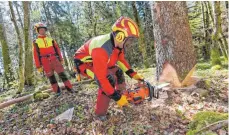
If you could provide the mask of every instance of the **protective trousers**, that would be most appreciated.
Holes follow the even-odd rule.
[[[108,73],[107,77],[112,86],[119,92],[121,92],[121,91],[126,89],[125,79],[124,76],[123,72],[119,67],[115,66],[115,67],[108,69]],[[111,101],[110,97],[109,97],[104,93],[102,88],[99,86],[97,98],[95,113],[96,115],[101,116],[106,115],[109,105],[110,99]]]
[[[41,60],[42,65],[45,73],[51,84],[52,88],[54,92],[60,92],[60,87],[59,89],[58,83],[55,77],[54,72],[55,71],[59,76],[67,89],[72,89],[72,85],[68,79],[65,73],[64,74],[64,70],[63,65],[62,65],[57,57],[58,56],[52,55],[48,57],[42,57]]]
[[[104,93],[102,88],[100,85],[100,84],[96,78],[96,76],[92,78],[91,75],[86,72],[88,70],[92,72],[93,72],[93,65],[89,63],[86,63],[80,62],[80,64],[76,63],[80,60],[79,59],[75,59],[75,64],[79,66],[77,67],[80,71],[81,76],[82,75],[96,80],[96,81],[99,86],[98,92],[96,105],[95,110],[95,114],[99,116],[105,115],[107,112],[108,106],[109,108],[110,97],[109,97]],[[126,88],[125,80],[123,71],[117,66],[115,66],[113,67],[108,69],[107,78],[113,87],[120,92],[123,90],[127,89]]]

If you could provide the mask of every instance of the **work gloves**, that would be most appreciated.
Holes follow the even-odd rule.
[[[136,73],[138,74],[135,74],[132,78],[139,81],[143,81],[144,79],[144,77],[140,74]]]
[[[117,101],[118,106],[121,107],[129,105],[128,104],[127,97],[124,95],[120,96],[122,97]]]
[[[60,62],[63,66],[64,64],[64,60],[61,60]]]
[[[76,77],[76,81],[79,82],[81,81],[81,77],[80,74],[76,74],[75,77]]]
[[[44,68],[40,67],[36,70],[38,70],[38,72],[42,73],[43,71],[43,69]]]
[[[125,95],[121,95],[120,93],[115,90],[115,91],[111,96],[110,94],[110,98],[111,98],[116,101],[119,107],[127,106],[128,104],[127,97]]]
[[[78,82],[82,80],[81,79],[80,72],[79,74],[76,67],[73,68],[75,69],[73,69],[75,73],[76,82],[77,80]]]

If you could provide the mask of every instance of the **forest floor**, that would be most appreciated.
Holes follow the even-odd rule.
[[[208,80],[210,87],[206,88],[192,87],[181,89],[171,90],[170,92],[162,91],[161,90],[159,99],[154,99],[150,102],[146,101],[138,105],[134,105],[132,104],[122,109],[119,108],[114,101],[111,102],[108,112],[108,119],[103,122],[95,118],[94,109],[97,93],[97,85],[93,82],[89,84],[78,85],[73,89],[80,91],[76,94],[72,94],[65,91],[63,93],[60,97],[50,96],[49,98],[42,101],[38,101],[28,100],[0,110],[0,135],[21,134],[43,134],[47,135],[54,134],[62,135],[67,134],[79,135],[83,134],[90,135],[118,135],[139,135],[143,134],[156,135],[182,135],[186,134],[193,124],[193,116],[199,112],[207,111],[210,112],[217,112],[221,114],[228,113],[227,104],[228,106],[228,69],[218,70],[205,69],[207,70],[196,70],[195,75],[201,78]],[[73,117],[71,121],[56,122],[54,118],[68,109],[74,107]],[[140,71],[150,83],[155,84],[154,79],[155,68],[149,68]],[[220,127],[212,131],[206,131],[212,134],[218,134],[222,135],[227,133],[229,129]],[[128,79],[127,82],[132,84],[134,82]],[[2,98],[0,102],[10,99]],[[209,124],[206,120],[205,122],[205,126]]]

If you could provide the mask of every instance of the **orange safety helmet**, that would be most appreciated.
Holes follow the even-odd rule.
[[[45,28],[47,32],[47,26],[45,24],[41,23],[38,23],[34,25],[34,28],[37,33],[38,33],[40,28]]]
[[[121,16],[114,24],[112,27],[112,31],[115,32],[119,31],[121,32],[121,36],[118,32],[119,36],[118,34],[116,39],[121,42],[122,41],[126,38],[131,37],[139,38],[139,29],[136,23],[131,19],[130,18]]]

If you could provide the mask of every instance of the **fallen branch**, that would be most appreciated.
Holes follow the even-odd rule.
[[[199,131],[196,132],[199,133],[206,130],[211,128],[212,131],[216,130],[224,126],[227,126],[228,124],[228,120],[223,120],[216,122],[206,126],[206,127],[201,128]]]
[[[10,100],[2,103],[0,103],[0,109],[2,109],[16,103],[18,103],[32,98],[34,93],[21,97],[13,99]],[[88,83],[94,81],[92,80],[83,80],[85,81],[77,82],[73,83],[72,85],[74,86],[83,84]],[[42,91],[43,92],[47,92],[48,93],[52,92],[52,89],[47,89]],[[65,86],[60,86],[61,89],[65,89]]]

